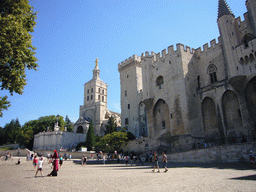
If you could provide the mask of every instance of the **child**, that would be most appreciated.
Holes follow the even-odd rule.
[[[165,169],[164,173],[165,172],[167,172],[168,171],[167,166],[167,157],[165,153],[165,152],[162,153],[163,157],[163,166]]]
[[[41,176],[44,177],[43,172],[43,168],[42,170],[43,166],[43,157],[41,157],[38,162],[38,166],[37,171],[35,175],[36,178],[37,176],[38,171],[42,172],[41,173]]]

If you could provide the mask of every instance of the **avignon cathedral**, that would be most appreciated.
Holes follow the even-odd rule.
[[[245,3],[247,10],[242,21],[240,17],[236,18],[225,0],[219,0],[218,5],[218,15],[217,22],[220,34],[218,41],[213,40],[208,44],[203,45],[203,50],[200,48],[194,49],[182,44],[177,44],[177,50],[172,45],[160,53],[146,52],[140,56],[134,55],[119,64],[118,69],[120,74],[121,94],[121,126],[126,128],[139,138],[134,145],[142,150],[156,149],[161,146],[172,149],[172,151],[189,150],[199,145],[215,145],[255,140],[256,134],[255,123],[256,125],[256,0],[247,0]]]

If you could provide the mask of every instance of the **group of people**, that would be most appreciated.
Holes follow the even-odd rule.
[[[59,159],[59,156],[56,150],[54,150],[54,154],[50,156],[51,160],[50,158],[49,163],[51,163],[53,169],[50,174],[46,175],[49,176],[57,176],[57,174],[59,169],[59,165],[60,163],[60,168],[63,163],[63,158],[61,155]],[[42,155],[39,159],[35,153],[33,160],[34,169],[36,169],[36,173],[35,176],[36,178],[39,171],[40,171],[42,177],[44,177],[43,172],[43,159],[44,159]]]
[[[151,171],[155,172],[156,167],[158,170],[157,172],[161,172],[160,171],[158,160],[158,156],[156,152],[155,150],[153,158],[154,166],[153,170]],[[165,170],[164,172],[167,172],[168,171],[167,164],[167,154],[166,156],[165,152],[162,153],[163,158],[162,162],[163,160],[163,166]]]

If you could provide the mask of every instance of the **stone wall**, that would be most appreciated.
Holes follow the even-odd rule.
[[[66,151],[68,152],[62,151],[58,151],[59,155],[62,155],[60,156],[64,157],[65,152],[68,158],[71,153],[72,160],[73,159],[81,159],[83,155],[87,157],[87,160],[92,159],[90,160],[95,159],[93,160],[97,159],[97,155],[94,151],[90,152],[92,151],[82,152],[74,152]],[[43,155],[45,158],[49,154],[53,155],[53,150],[35,150],[34,152],[38,154],[39,155]],[[106,156],[107,158],[107,154],[103,154]]]
[[[215,163],[219,162],[223,163],[225,162],[229,163],[234,162],[247,162],[249,159],[249,153],[252,149],[254,155],[256,155],[256,144],[255,142],[253,143],[239,144],[231,145],[227,145],[219,146],[208,148],[193,150],[185,152],[178,153],[168,154],[168,158],[169,162],[183,162],[202,163]]]
[[[26,149],[17,149],[13,150],[0,150],[0,156],[6,155],[4,154],[7,152],[13,153],[12,154],[12,156],[20,156],[24,157],[27,156],[28,150]]]
[[[238,144],[231,145],[227,145],[205,148],[192,150],[184,152],[175,153],[167,154],[169,163],[170,162],[183,162],[200,163],[229,162],[233,162],[248,161],[249,153],[252,149],[254,155],[256,155],[256,142],[252,143]],[[147,139],[139,139],[132,142],[130,142],[122,149],[126,152],[127,151],[134,151],[138,153],[143,153],[141,152],[148,150],[145,147],[147,143]],[[158,151],[160,160],[162,158],[160,153],[162,152]]]
[[[86,138],[86,134],[75,133],[71,132],[65,132],[60,131],[56,132],[43,132],[35,135],[34,138],[34,150],[53,150],[55,149],[59,151],[61,148],[64,149],[69,149],[74,148],[77,144],[81,142],[85,142]]]

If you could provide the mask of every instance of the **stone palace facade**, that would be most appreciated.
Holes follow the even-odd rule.
[[[121,94],[121,125],[126,128],[138,137],[142,137],[133,146],[142,149],[140,150],[156,149],[161,146],[172,149],[173,151],[188,150],[198,145],[210,144],[212,145],[231,142],[239,142],[242,136],[247,140],[255,140],[256,109],[256,0],[247,0],[246,5],[248,12],[244,13],[244,18],[243,22],[240,17],[236,18],[225,0],[219,0],[218,15],[217,23],[219,28],[220,36],[217,41],[213,40],[208,44],[203,45],[203,51],[201,48],[195,49],[185,46],[181,44],[177,44],[177,50],[172,46],[158,54],[146,52],[140,56],[134,55],[119,64],[118,69],[120,74]]]

